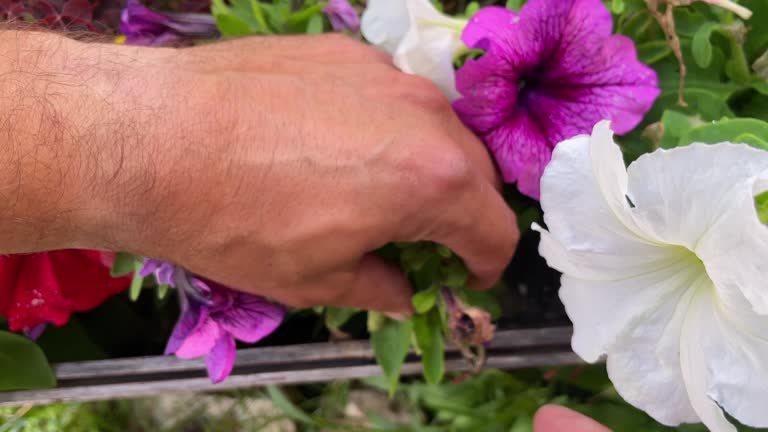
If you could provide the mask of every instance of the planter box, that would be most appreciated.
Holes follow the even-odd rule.
[[[176,391],[217,391],[274,384],[299,384],[375,376],[381,373],[367,341],[350,341],[337,343],[321,343],[239,350],[234,372],[224,383],[213,385],[207,377],[203,360],[184,360],[169,356],[143,357],[57,364],[54,368],[59,387],[50,390],[22,391],[0,393],[0,405],[42,404],[65,401],[82,401],[142,397]],[[499,331],[487,350],[488,358],[487,367],[505,369],[576,364],[582,362],[570,349],[571,327],[554,327],[533,329]],[[469,367],[456,350],[448,348],[445,368],[454,372]],[[421,371],[421,364],[417,356],[410,356],[403,368],[403,375],[418,375]]]

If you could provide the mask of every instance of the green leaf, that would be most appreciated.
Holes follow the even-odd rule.
[[[424,376],[428,384],[438,384],[442,381],[445,371],[444,337],[442,331],[442,325],[438,310],[434,309],[429,314],[413,316],[413,331],[415,336],[416,344],[420,351]]]
[[[413,306],[417,313],[423,314],[427,312],[433,308],[436,302],[437,298],[437,289],[433,287],[433,288],[423,291],[418,292],[412,296],[412,302]]]
[[[453,252],[448,248],[446,246],[440,245],[438,244],[436,248],[438,255],[443,258],[450,258],[453,256]]]
[[[707,68],[712,64],[713,48],[710,39],[712,33],[717,27],[717,25],[713,23],[707,23],[699,28],[694,35],[692,41],[692,52],[694,59],[699,67],[703,68]]]
[[[638,57],[644,64],[652,65],[671,55],[672,51],[667,42],[663,40],[656,40],[652,41],[637,44]]]
[[[268,24],[263,10],[267,8],[267,5],[263,5],[257,0],[250,0],[250,3],[253,15],[259,26],[259,30],[265,33],[272,33]]]
[[[442,284],[450,288],[458,289],[466,286],[469,277],[469,273],[464,263],[457,259],[452,261],[448,264],[441,267],[440,272],[441,280]]]
[[[371,335],[371,343],[378,363],[382,369],[387,379],[390,397],[393,396],[399,382],[400,372],[409,350],[412,330],[412,323],[408,321],[401,322],[387,319],[379,329]]]
[[[706,124],[692,129],[682,136],[678,146],[683,146],[695,142],[700,142],[713,144],[727,141],[737,143],[745,143],[761,149],[768,150],[768,144],[763,137],[768,137],[768,123],[762,120],[747,118],[740,118],[728,119],[726,118],[714,123]]]
[[[502,315],[501,307],[497,298],[492,292],[483,292],[467,288],[459,290],[458,293],[463,302],[470,306],[485,310],[491,315],[492,319],[497,319]]]
[[[169,290],[169,285],[165,284],[159,284],[157,288],[157,296],[159,300],[162,300],[166,297]]]
[[[529,432],[533,430],[533,419],[528,416],[519,416],[515,422],[510,432]]]
[[[220,14],[215,16],[217,26],[222,35],[227,36],[243,36],[253,34],[247,23],[235,16],[231,15]]]
[[[129,297],[132,301],[136,301],[140,295],[143,285],[144,278],[141,277],[138,270],[135,270],[133,278],[129,290]]]
[[[386,321],[386,317],[382,313],[373,311],[368,311],[367,316],[367,329],[369,333],[374,333],[380,330]]]
[[[120,252],[116,254],[113,263],[111,271],[111,276],[115,278],[125,276],[135,271],[136,263],[138,259],[134,255],[127,253]]]
[[[760,94],[768,96],[768,81],[761,79],[757,79],[752,83],[752,87],[760,93]]]
[[[520,10],[525,0],[507,0],[506,3],[506,8],[510,10],[516,11]]]
[[[324,27],[324,21],[322,16],[318,14],[311,16],[308,22],[306,32],[308,34],[319,34],[323,33]]]
[[[355,309],[351,309],[331,307],[327,307],[324,314],[325,322],[326,327],[332,329],[338,329],[342,326],[353,316],[359,312],[359,311]]]
[[[768,192],[765,192],[755,197],[755,204],[758,215],[760,219],[763,224],[768,224]]]
[[[747,52],[748,58],[752,61],[758,57],[765,51],[768,46],[768,28],[765,24],[768,20],[768,3],[764,0],[742,0],[738,3],[748,8],[753,12],[753,16],[747,21],[747,25],[751,27],[744,45]]]
[[[471,1],[467,6],[465,10],[465,16],[467,17],[471,17],[475,15],[479,10],[480,8],[480,4],[476,1]]]
[[[322,13],[322,10],[324,6],[323,4],[318,4],[306,8],[296,12],[290,15],[286,20],[287,24],[291,26],[300,26],[306,23],[308,23],[311,18]]]
[[[690,116],[675,110],[666,110],[662,116],[661,122],[663,127],[664,134],[659,145],[659,147],[667,149],[677,147],[682,137],[689,132],[692,127],[694,127],[694,123],[698,124],[702,124],[702,121]]]
[[[314,423],[308,415],[291,402],[279,388],[273,385],[267,386],[267,393],[273,404],[282,411],[287,416],[292,419],[301,423],[313,425]]]
[[[611,11],[615,14],[622,14],[625,8],[625,5],[623,0],[612,0],[611,5]]]
[[[55,377],[42,350],[32,341],[25,337],[8,332],[0,331],[0,391],[42,389],[55,387],[56,383]]]

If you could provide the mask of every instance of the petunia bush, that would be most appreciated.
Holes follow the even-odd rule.
[[[205,356],[212,381],[226,380],[236,356],[236,342],[256,343],[295,317],[319,313],[331,336],[369,335],[390,393],[396,392],[401,367],[409,351],[421,355],[426,383],[437,384],[445,379],[444,350],[447,343],[457,345],[476,373],[484,366],[484,347],[510,308],[514,292],[543,281],[530,262],[543,259],[559,278],[559,297],[574,328],[573,350],[587,362],[603,362],[619,396],[666,426],[701,422],[712,431],[734,431],[733,423],[768,428],[768,415],[762,407],[768,398],[768,346],[764,335],[768,325],[768,294],[764,281],[768,271],[768,50],[768,3],[762,0],[526,0],[439,3],[427,0],[305,1],[212,0],[209,13],[157,10],[135,0],[129,0],[121,15],[119,43],[178,46],[247,35],[341,33],[364,40],[390,54],[396,68],[431,80],[452,103],[457,116],[487,145],[506,184],[503,194],[519,218],[524,242],[507,275],[490,296],[467,289],[468,273],[460,257],[441,245],[427,243],[387,245],[379,254],[400,264],[413,283],[414,317],[401,322],[373,312],[318,307],[311,311],[290,311],[264,298],[239,293],[170,263],[122,254],[115,256],[111,276],[96,264],[81,272],[88,281],[78,292],[67,289],[67,273],[55,270],[56,262],[77,253],[70,251],[0,259],[0,313],[9,320],[9,329],[37,336],[48,326],[65,324],[70,312],[93,308],[108,295],[128,288],[134,301],[155,288],[160,299],[171,289],[179,299],[178,319],[164,352],[185,358]],[[45,308],[30,291],[36,271],[54,276],[56,290],[45,293]],[[106,287],[98,297],[85,289],[94,284]]]

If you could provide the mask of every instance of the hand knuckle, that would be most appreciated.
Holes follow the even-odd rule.
[[[403,94],[404,98],[418,105],[423,109],[434,112],[442,112],[451,110],[451,105],[435,84],[424,78],[413,75],[406,75],[402,78],[403,82]]]

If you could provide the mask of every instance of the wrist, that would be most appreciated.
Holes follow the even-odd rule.
[[[0,94],[7,96],[0,99],[0,129],[6,134],[0,156],[0,254],[72,248],[121,249],[122,236],[119,232],[121,219],[137,199],[136,193],[122,194],[124,190],[140,189],[141,185],[130,185],[131,181],[149,181],[141,164],[147,143],[145,139],[152,127],[151,107],[139,104],[131,90],[141,87],[131,71],[132,48],[78,42],[50,33],[2,31],[0,35],[0,57],[13,60],[0,63]]]

